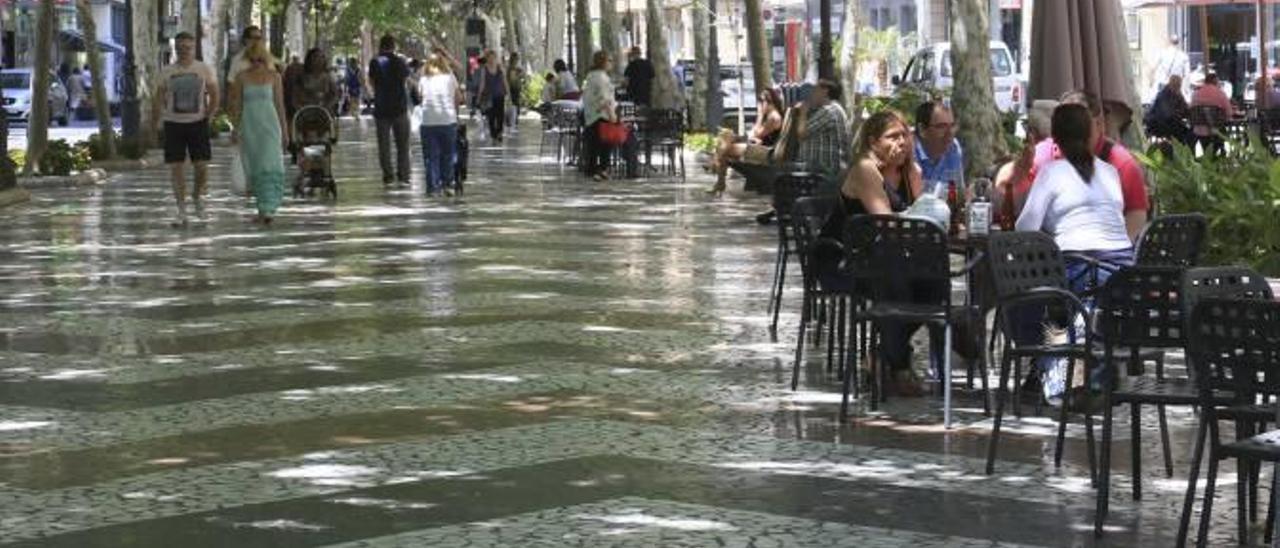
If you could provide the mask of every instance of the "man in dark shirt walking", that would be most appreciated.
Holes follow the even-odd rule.
[[[650,106],[651,90],[652,82],[655,76],[655,71],[651,62],[641,57],[641,51],[639,47],[632,47],[628,53],[629,62],[624,72],[628,99],[637,105]]]
[[[410,75],[410,71],[403,58],[396,53],[396,42],[393,36],[385,35],[380,40],[378,56],[371,60],[368,72],[369,80],[374,92],[374,114],[376,125],[377,142],[384,186],[389,186],[394,182],[403,187],[409,186],[410,170],[408,100],[406,82]],[[397,155],[396,169],[393,173],[391,162],[390,140],[394,136]]]

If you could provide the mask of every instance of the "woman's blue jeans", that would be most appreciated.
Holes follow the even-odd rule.
[[[1014,332],[1010,334],[1018,345],[1035,345],[1044,342],[1046,323],[1060,323],[1049,319],[1045,305],[1030,304],[1008,310]],[[1092,288],[1104,285],[1111,275],[1111,270],[1103,268],[1095,269],[1089,262],[1075,258],[1068,258],[1064,261],[1069,291],[1079,295]],[[1037,361],[1037,368],[1043,372],[1043,390],[1046,400],[1061,397],[1070,381],[1066,377],[1067,361],[1061,358],[1042,358]],[[1123,250],[1076,252],[1099,261],[1120,267],[1131,266],[1134,260],[1132,248]],[[1070,342],[1076,342],[1078,333],[1084,329],[1084,318],[1077,316],[1068,320],[1067,333]],[[1090,384],[1095,386],[1105,379],[1111,364],[1102,364],[1091,375]],[[1093,306],[1092,299],[1085,298],[1084,303],[1086,308],[1092,310]]]
[[[427,193],[436,192],[453,183],[456,152],[457,134],[457,124],[444,125],[420,126],[420,134],[426,173]]]

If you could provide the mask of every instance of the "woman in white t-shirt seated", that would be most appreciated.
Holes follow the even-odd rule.
[[[1087,107],[1077,104],[1062,104],[1053,111],[1051,135],[1064,157],[1050,163],[1037,175],[1015,227],[1020,231],[1041,231],[1049,234],[1066,256],[1065,265],[1070,289],[1080,295],[1095,284],[1104,284],[1113,269],[1133,264],[1133,247],[1127,233],[1123,210],[1123,195],[1117,170],[1093,154],[1098,138]],[[1019,344],[1039,344],[1043,339],[1044,307],[1031,305],[1009,312],[1020,317],[1012,323],[1020,327],[1013,337]],[[1050,358],[1041,362],[1045,396],[1052,399],[1062,394],[1066,385],[1064,360]],[[1080,319],[1069,323],[1082,327]],[[1105,264],[1105,268],[1098,267],[1097,262]]]
[[[463,93],[449,65],[449,61],[439,54],[431,54],[424,66],[424,73],[418,83],[418,91],[421,98],[421,124],[419,128],[425,165],[426,181],[426,192],[428,196],[443,193],[449,195],[453,193],[457,136],[457,107],[465,102]]]

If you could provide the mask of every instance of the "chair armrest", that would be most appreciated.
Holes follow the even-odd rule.
[[[1088,310],[1077,295],[1063,288],[1045,286],[1033,288],[1016,294],[997,299],[996,307],[1003,308],[1029,303],[1055,301],[1066,304],[1072,313],[1077,313],[1087,318],[1089,317]]]

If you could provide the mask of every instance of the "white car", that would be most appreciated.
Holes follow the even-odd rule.
[[[11,121],[29,122],[32,106],[34,75],[31,68],[0,69],[0,88],[3,94],[3,104],[5,112]],[[48,96],[51,120],[56,120],[61,127],[69,124],[69,108],[67,91],[56,75],[50,74],[50,88]]]
[[[952,72],[951,47],[950,42],[940,42],[919,50],[910,60],[901,76],[894,76],[893,84],[899,88],[910,88],[926,91],[949,91],[954,85]],[[1024,112],[1024,89],[1019,76],[1014,71],[1014,64],[1009,50],[1003,42],[991,41],[989,47],[996,105],[1003,112]]]

